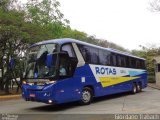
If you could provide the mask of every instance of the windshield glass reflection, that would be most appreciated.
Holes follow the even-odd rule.
[[[52,53],[56,52],[56,44],[48,44],[44,45],[37,46],[30,48],[30,50],[28,52],[26,66],[26,78],[47,78],[54,77],[56,74],[56,66],[55,68],[56,63],[57,55]]]

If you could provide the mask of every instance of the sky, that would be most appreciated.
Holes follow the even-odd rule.
[[[130,50],[135,49],[141,49],[140,45],[148,47],[148,46],[155,45],[156,47],[160,47],[160,12],[153,12],[149,9],[151,8],[149,4],[149,3],[154,0],[57,0],[59,1],[61,5],[60,9],[61,11],[68,20],[70,20],[70,25],[72,29],[76,29],[80,31],[86,32],[87,34],[96,36],[96,38],[108,40],[109,41],[117,44],[125,48]],[[20,0],[23,1],[27,1],[25,0]]]

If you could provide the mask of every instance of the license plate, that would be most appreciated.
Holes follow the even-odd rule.
[[[30,97],[35,97],[35,94],[30,94]]]

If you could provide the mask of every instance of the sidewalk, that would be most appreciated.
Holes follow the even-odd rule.
[[[20,99],[21,98],[21,94],[17,94],[19,95],[6,95],[0,96],[0,101],[2,101],[14,99]]]
[[[5,91],[3,90],[4,91],[0,90],[0,101],[4,101],[14,99],[20,99],[22,95],[21,94],[21,90],[20,90],[17,92],[16,93],[17,88],[13,88],[15,89],[9,89],[9,93],[11,93],[6,95]]]
[[[148,83],[148,86],[152,88],[160,90],[160,86],[157,86],[156,83]]]
[[[0,91],[0,101],[4,101],[12,99],[20,99],[21,97],[21,92],[20,90],[17,94],[15,90],[14,88],[14,90],[10,90],[10,94],[6,95],[5,92],[6,91]]]

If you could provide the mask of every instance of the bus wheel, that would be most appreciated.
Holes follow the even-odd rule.
[[[137,92],[137,87],[136,83],[133,83],[132,90],[132,94],[136,94]]]
[[[137,86],[137,92],[141,92],[142,90],[141,83],[138,83]]]
[[[88,88],[90,87],[85,87],[82,92],[81,97],[81,103],[82,105],[86,105],[90,104],[93,98],[93,93],[92,89]]]

